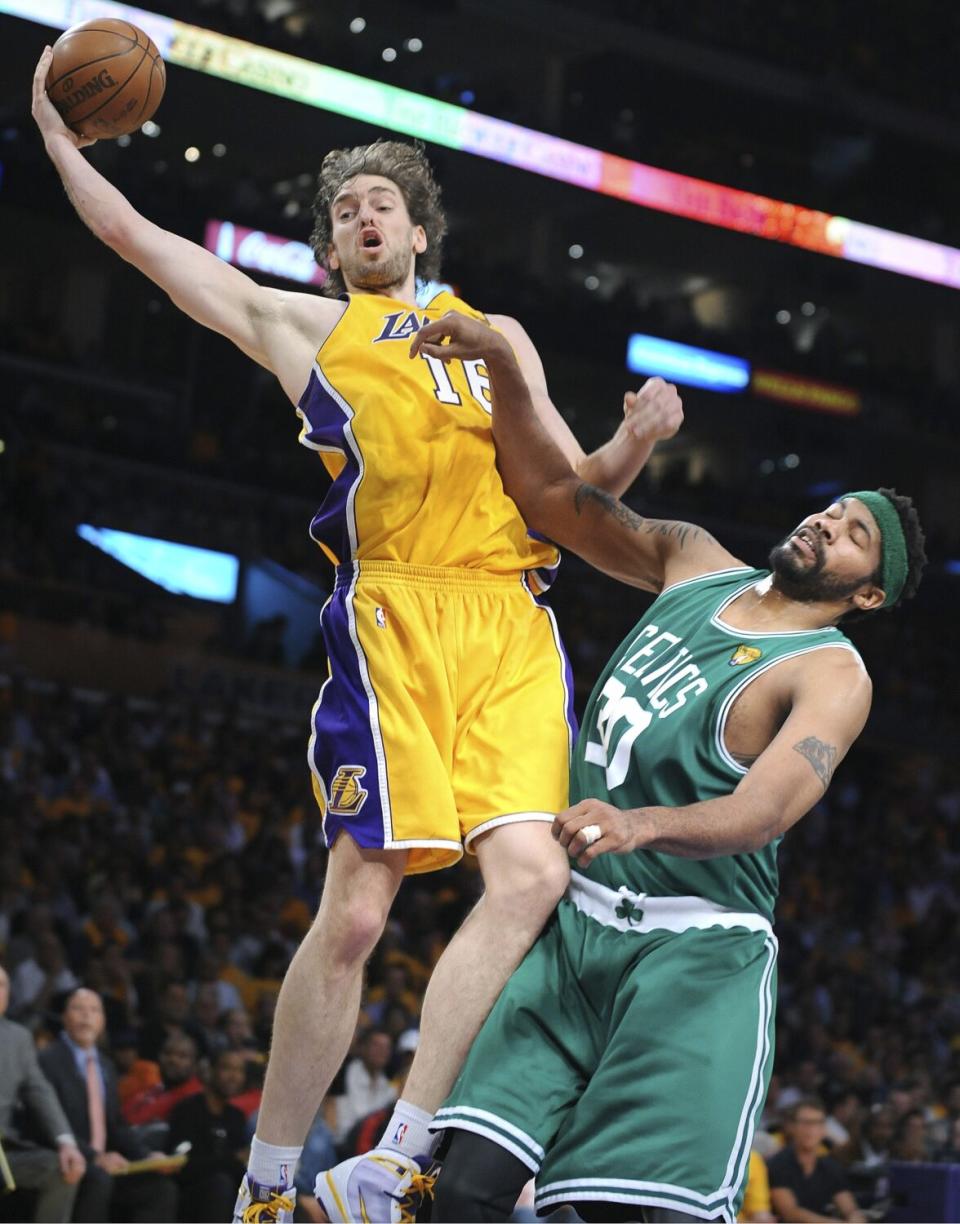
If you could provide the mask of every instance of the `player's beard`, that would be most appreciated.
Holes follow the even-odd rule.
[[[822,541],[818,535],[813,535],[808,541],[816,554],[814,562],[804,562],[797,554],[791,543],[796,533],[792,532],[771,550],[768,561],[774,576],[774,584],[781,593],[798,602],[835,602],[852,594],[870,580],[869,575],[856,579],[842,579],[824,572],[826,557]]]
[[[366,261],[359,252],[352,251],[346,256],[340,255],[340,271],[346,284],[365,291],[390,289],[404,285],[408,277],[414,256],[412,249],[401,249],[396,250],[374,263]]]

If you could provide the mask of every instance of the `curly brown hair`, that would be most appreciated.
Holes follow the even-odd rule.
[[[378,140],[369,145],[333,150],[324,157],[318,179],[318,189],[313,202],[314,226],[309,240],[317,262],[328,274],[323,291],[331,295],[342,293],[345,288],[341,273],[328,265],[328,251],[331,240],[331,205],[346,182],[361,174],[379,175],[394,182],[402,193],[412,224],[423,226],[427,240],[427,250],[416,256],[415,273],[419,281],[439,279],[443,239],[447,231],[447,223],[440,201],[441,192],[426,156],[424,143]]]

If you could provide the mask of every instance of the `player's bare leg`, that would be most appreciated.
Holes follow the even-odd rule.
[[[551,835],[549,823],[532,821],[496,827],[478,839],[475,847],[485,884],[484,895],[451,941],[432,974],[423,1005],[419,1046],[402,1094],[379,1147],[364,1156],[354,1157],[317,1178],[316,1196],[330,1219],[336,1222],[366,1218],[389,1220],[413,1219],[421,1194],[432,1191],[433,1178],[428,1167],[438,1139],[426,1129],[433,1114],[448,1095],[474,1038],[509,977],[533,943],[567,886],[569,868],[566,854]]]
[[[432,1115],[448,1095],[476,1035],[507,980],[528,951],[566,889],[570,875],[567,854],[551,836],[551,823],[534,821],[500,826],[481,836],[474,845],[485,886],[483,896],[448,945],[433,971],[425,996],[420,1024],[420,1042],[404,1088],[403,1099]]]
[[[292,1196],[282,1192],[292,1186],[294,1170],[302,1144],[321,1101],[349,1049],[359,1009],[364,964],[380,936],[402,878],[407,856],[403,851],[362,851],[348,835],[342,834],[330,852],[324,890],[317,917],[289,966],[278,999],[262,1102],[248,1172],[241,1187],[235,1218],[242,1219],[250,1206],[260,1210],[257,1220],[292,1218]],[[277,1209],[273,1215],[263,1215],[262,1203],[272,1203]]]

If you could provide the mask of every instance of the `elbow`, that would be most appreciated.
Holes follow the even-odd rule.
[[[749,829],[744,840],[745,844],[741,849],[740,853],[756,853],[763,849],[779,837],[783,831],[779,820],[771,818],[762,823]]]
[[[129,233],[126,227],[120,219],[113,217],[108,216],[92,218],[89,223],[89,227],[98,239],[111,249],[125,259],[130,260],[131,241]]]

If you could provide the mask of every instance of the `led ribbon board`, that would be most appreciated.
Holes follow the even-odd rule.
[[[955,288],[960,288],[960,250],[955,248],[639,163],[487,116],[457,106],[109,0],[0,0],[0,12],[62,29],[95,17],[111,16],[134,22],[149,34],[168,63],[192,69],[426,141],[493,160],[652,209]]]
[[[239,559],[233,555],[112,529],[82,524],[75,529],[80,537],[170,592],[222,603],[232,603],[236,597],[239,566]]]
[[[719,392],[736,392],[746,387],[750,379],[750,364],[741,358],[698,348],[672,341],[637,333],[628,337],[627,364],[631,371],[651,376],[658,375],[670,380]]]
[[[856,415],[861,411],[862,405],[860,393],[854,389],[798,375],[766,369],[754,368],[750,387],[756,394],[795,406],[838,415]]]

